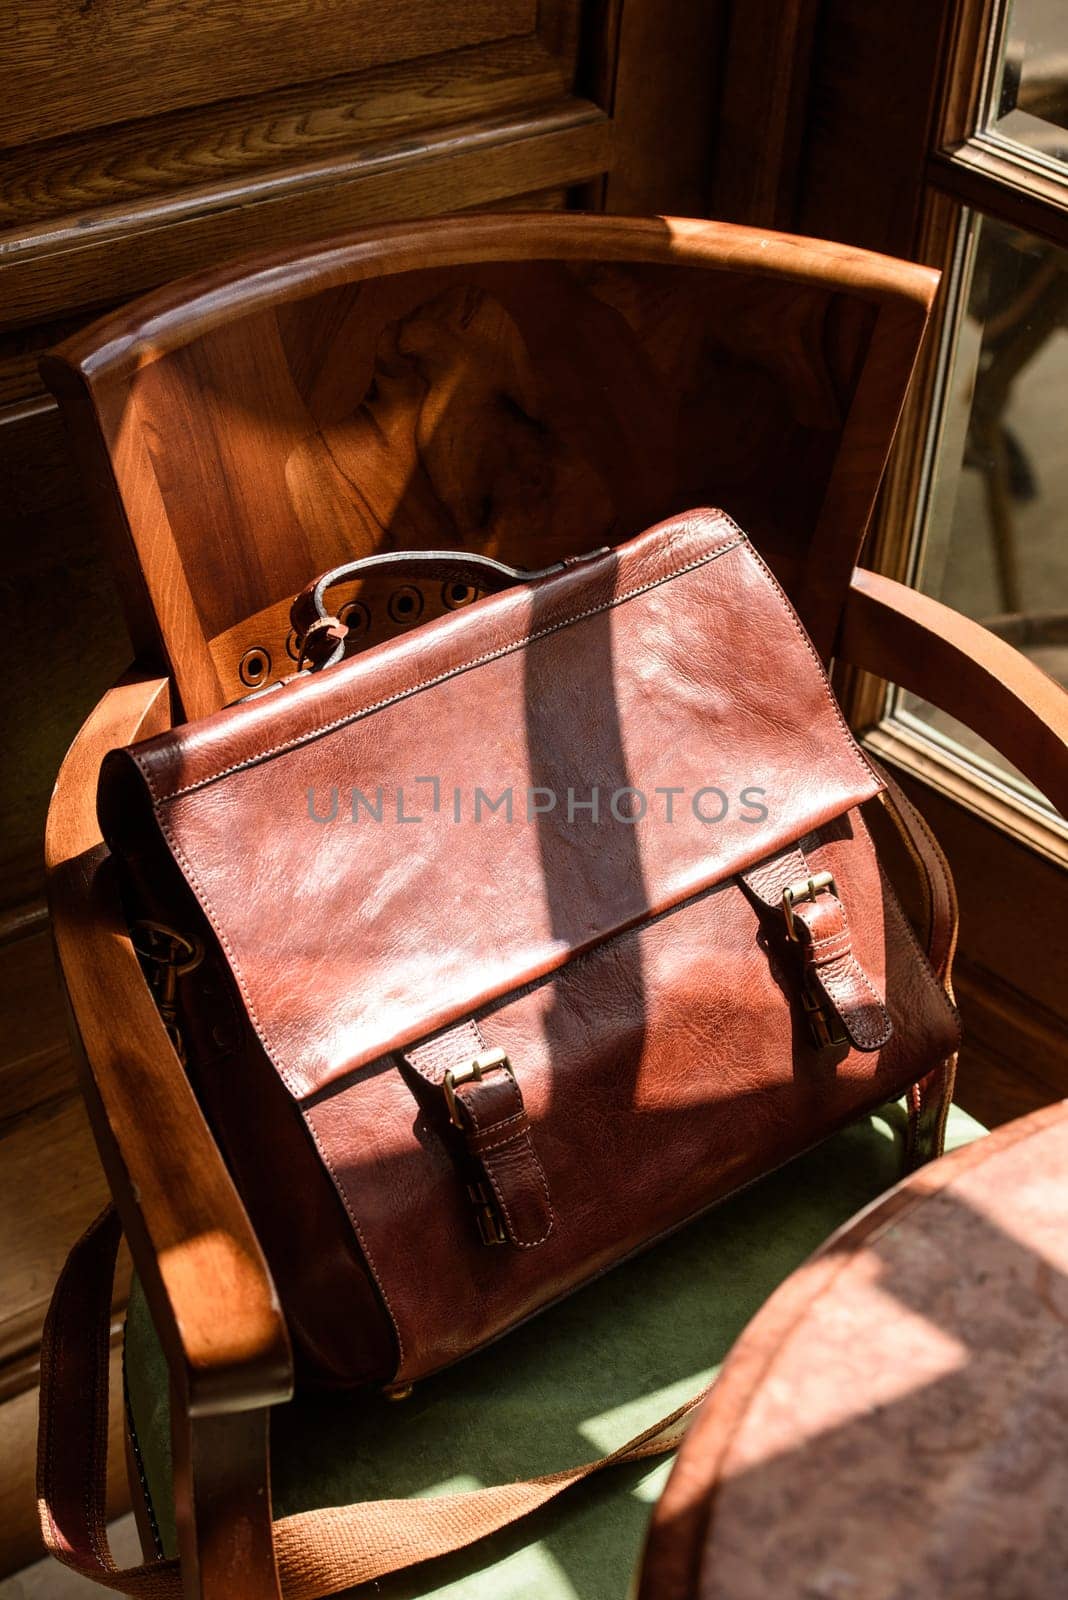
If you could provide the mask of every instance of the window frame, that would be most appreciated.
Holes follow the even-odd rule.
[[[864,564],[906,583],[915,582],[923,555],[935,460],[947,418],[944,406],[968,290],[968,256],[978,235],[972,216],[989,216],[1068,250],[1068,171],[985,127],[995,94],[1011,0],[955,0],[948,8],[946,49],[923,172],[923,190],[915,258],[943,271],[943,287],[903,414],[864,556]],[[863,729],[872,751],[972,811],[1018,841],[1060,865],[1068,865],[1068,821],[952,748],[951,742],[920,728],[900,713],[898,690],[870,677],[857,674],[841,685],[852,725]]]

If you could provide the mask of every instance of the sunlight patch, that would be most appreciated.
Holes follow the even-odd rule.
[[[717,1365],[683,1378],[622,1405],[602,1412],[579,1425],[579,1432],[592,1443],[600,1454],[607,1454],[684,1404],[711,1382],[718,1370]]]

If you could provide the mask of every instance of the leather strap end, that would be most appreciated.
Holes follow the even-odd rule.
[[[326,616],[313,622],[304,630],[297,629],[299,644],[299,667],[310,666],[316,670],[335,664],[344,655],[344,644],[348,634],[348,627],[336,617]]]
[[[892,1036],[893,1026],[888,1010],[855,956],[845,908],[834,893],[824,893],[812,901],[796,904],[793,909],[794,922],[807,980],[812,983],[840,1022],[853,1046],[863,1052],[874,1052],[884,1047]]]
[[[530,1249],[542,1244],[553,1230],[554,1215],[546,1177],[535,1150],[519,1084],[510,1071],[502,1071],[458,1086],[454,1096],[464,1125],[463,1132],[469,1154],[481,1167],[488,1182],[508,1241],[517,1248]]]
[[[469,1187],[484,1242],[531,1250],[545,1241],[553,1231],[554,1213],[546,1176],[536,1151],[519,1081],[502,1051],[488,1051],[477,1022],[469,1019],[428,1041],[405,1052],[405,1060],[441,1097],[441,1104],[456,1126],[454,1138],[463,1140],[470,1169],[479,1179]],[[481,1065],[487,1056],[497,1058],[492,1065]]]

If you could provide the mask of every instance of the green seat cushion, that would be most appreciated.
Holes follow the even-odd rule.
[[[396,1404],[368,1392],[307,1397],[276,1409],[272,1419],[272,1478],[275,1517],[320,1506],[457,1491],[547,1473],[608,1453],[710,1382],[741,1329],[779,1283],[840,1224],[900,1178],[906,1116],[894,1105],[841,1133],[459,1366],[420,1384],[410,1399]],[[429,1595],[457,1600],[624,1600],[650,1512],[668,1474],[671,1458],[657,1458],[601,1473],[536,1514],[472,1548],[384,1580],[373,1593],[397,1600]],[[125,1360],[129,1413],[164,1550],[175,1550],[166,1367],[141,1291],[135,1283],[127,1315]],[[954,1107],[947,1146],[965,1143],[983,1133],[978,1124]]]

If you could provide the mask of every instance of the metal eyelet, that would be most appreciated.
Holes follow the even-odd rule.
[[[405,585],[394,591],[389,600],[388,607],[389,616],[397,624],[409,626],[417,622],[424,608],[424,597],[420,590],[410,585]]]
[[[251,647],[243,656],[239,664],[239,676],[246,686],[257,687],[265,681],[271,669],[271,655],[264,647]]]
[[[353,600],[340,608],[338,615],[340,621],[344,623],[348,630],[350,639],[358,639],[369,631],[371,620],[370,612],[366,604],[359,600]]]
[[[471,603],[477,596],[478,592],[475,586],[454,578],[442,585],[441,596],[442,602],[447,609],[452,610],[458,609]]]

